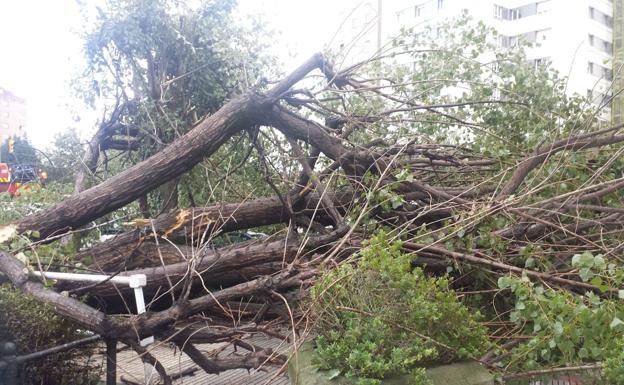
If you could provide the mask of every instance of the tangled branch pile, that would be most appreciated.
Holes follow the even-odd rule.
[[[469,39],[485,39],[487,31],[479,26],[462,35],[450,35],[446,45],[429,44],[428,50],[404,50],[418,41],[401,41],[371,61],[336,72],[326,57],[318,53],[272,87],[252,89],[232,99],[155,154],[88,189],[81,189],[60,203],[13,222],[4,228],[15,240],[0,255],[0,269],[16,287],[55,307],[57,313],[95,332],[131,346],[157,367],[165,383],[171,382],[164,368],[137,343],[146,336],[173,342],[207,373],[281,363],[285,358],[249,344],[242,337],[260,333],[276,336],[308,331],[318,316],[308,294],[341,285],[340,279],[328,280],[336,266],[355,266],[372,251],[368,239],[383,232],[386,247],[395,247],[402,262],[407,255],[418,280],[447,276],[434,284],[451,291],[440,295],[457,315],[480,312],[479,322],[491,342],[479,337],[458,356],[476,359],[509,379],[523,371],[610,361],[608,374],[616,376],[620,358],[614,353],[623,340],[622,274],[623,204],[622,125],[603,128],[595,110],[580,99],[563,96],[564,84],[551,72],[525,64],[520,52],[501,53],[490,66],[476,60],[491,47]],[[237,176],[250,161],[264,187],[240,193],[239,202],[232,193],[216,204],[165,210],[154,218],[133,219],[134,228],[78,251],[72,258],[93,270],[122,275],[145,273],[152,310],[144,315],[122,318],[112,314],[128,311],[120,298],[130,298],[126,289],[104,283],[86,286],[65,283],[50,287],[30,277],[15,254],[24,251],[23,238],[28,237],[31,268],[38,270],[35,251],[127,205],[208,162],[225,147],[241,162],[217,168],[221,182]],[[415,331],[425,351],[441,344],[464,344],[462,337],[451,337],[427,323]],[[228,341],[250,352],[229,357],[208,357],[196,348],[195,343]],[[270,232],[269,236],[240,242],[223,242],[224,236],[250,229]],[[112,125],[109,121],[93,139],[91,148],[97,148]],[[344,304],[330,311],[374,313],[374,308],[345,308]],[[410,59],[389,64],[391,52]],[[76,298],[83,293],[100,300],[84,303]],[[91,150],[86,165],[98,163]],[[425,39],[406,32],[404,39]],[[448,293],[455,293],[459,302],[449,300]]]

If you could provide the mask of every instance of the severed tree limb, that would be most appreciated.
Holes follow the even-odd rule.
[[[518,274],[525,274],[532,278],[551,282],[563,286],[570,286],[575,288],[588,290],[596,292],[600,292],[599,288],[590,284],[578,281],[558,277],[550,274],[522,268],[500,262],[478,257],[464,253],[448,250],[442,247],[432,245],[420,244],[409,242],[404,242],[403,247],[407,250],[417,254],[421,251],[430,251],[429,256],[439,255],[444,258],[449,258],[456,259],[469,264],[474,264],[484,266],[498,270],[502,270]],[[608,291],[613,291],[618,292],[614,288]]]
[[[498,198],[502,199],[514,193],[523,182],[530,172],[544,162],[551,156],[561,151],[586,149],[618,143],[624,141],[624,136],[617,136],[615,135],[605,136],[600,135],[610,132],[614,132],[624,127],[624,125],[619,125],[608,129],[587,134],[567,138],[545,145],[540,146],[529,156],[520,163],[510,178],[498,194]]]
[[[195,347],[193,343],[187,342],[182,339],[174,339],[174,343],[186,354],[201,368],[207,373],[219,373],[228,370],[241,368],[248,369],[256,369],[272,359],[273,353],[270,349],[264,350],[260,350],[239,356],[233,356],[229,358],[209,358]]]
[[[208,248],[195,252],[194,272],[189,270],[189,261],[186,261],[168,265],[151,267],[121,272],[119,276],[129,276],[135,274],[145,274],[149,279],[144,290],[149,293],[155,291],[159,286],[168,287],[170,279],[175,286],[186,278],[198,279],[200,275],[212,286],[215,284],[212,278],[227,271],[282,261],[291,262],[297,257],[301,251],[300,241],[293,239],[289,240],[279,239],[274,241],[266,242],[253,241],[215,250]],[[326,235],[317,236],[309,239],[306,243],[304,250],[312,250],[329,244],[338,238],[337,234],[331,233]],[[94,290],[90,284],[89,289],[95,291],[100,296],[113,296],[119,293],[131,293],[132,289],[124,287],[101,286]],[[81,285],[67,282],[59,286],[61,290],[71,290],[80,294],[84,292],[76,290]]]
[[[75,321],[87,328],[103,336],[107,336],[109,331],[109,326],[105,314],[73,298],[64,296],[47,288],[39,282],[29,280],[28,271],[27,267],[21,262],[9,254],[0,251],[0,269],[9,279],[15,287],[32,296],[40,302],[49,304],[54,307],[55,311],[59,314]]]
[[[67,230],[81,226],[127,204],[164,183],[165,181],[178,176],[187,171],[204,158],[215,152],[221,145],[235,133],[250,126],[254,116],[265,106],[266,100],[254,94],[247,94],[233,100],[185,135],[148,159],[81,193],[70,197],[57,205],[51,208],[22,219],[16,223],[18,231],[37,230],[44,237],[61,233]]]
[[[504,381],[507,381],[515,379],[535,377],[557,374],[558,373],[575,372],[584,371],[599,370],[603,367],[602,363],[592,363],[594,364],[581,365],[579,366],[561,367],[542,369],[524,372],[508,374],[502,377]]]
[[[285,223],[289,219],[278,197],[256,199],[246,202],[230,204],[221,204],[203,208],[194,208],[182,209],[162,215],[152,221],[155,232],[150,226],[140,226],[134,230],[124,233],[76,254],[74,258],[78,261],[88,261],[92,268],[110,272],[114,272],[125,266],[130,269],[137,265],[132,261],[148,258],[150,253],[154,252],[154,244],[146,243],[154,239],[154,232],[158,237],[176,240],[179,238],[184,241],[189,237],[199,238],[199,235],[206,233],[209,235],[280,223]],[[323,222],[327,216],[323,211],[314,213],[319,201],[319,195],[312,193],[305,196],[301,201],[293,205],[298,214],[309,216],[315,215],[316,220]],[[330,194],[330,199],[340,212],[344,213],[347,207],[353,202],[354,192]],[[161,252],[172,260],[179,260],[184,256],[176,249],[165,244],[161,246]],[[186,250],[190,247],[180,246],[180,250]]]
[[[27,217],[15,223],[19,232],[30,230],[38,231],[43,238],[58,234],[81,226],[129,203],[161,185],[166,181],[179,176],[213,153],[234,134],[259,124],[262,119],[285,91],[300,80],[311,71],[323,65],[324,60],[321,54],[316,54],[278,84],[264,96],[251,92],[233,99],[190,131],[153,156],[118,174],[100,184],[67,199],[53,207]]]
[[[129,343],[133,350],[138,353],[141,360],[145,363],[151,364],[156,370],[160,376],[161,380],[164,385],[172,385],[172,380],[164,367],[156,357],[155,357],[144,347],[140,345],[140,343],[133,341]]]

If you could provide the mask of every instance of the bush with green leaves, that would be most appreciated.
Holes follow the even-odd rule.
[[[622,360],[621,353],[614,354],[624,337],[624,307],[619,300],[605,299],[589,291],[582,296],[562,290],[557,290],[532,282],[526,277],[519,278],[501,277],[498,284],[501,289],[510,289],[515,299],[514,307],[510,314],[510,321],[514,322],[522,335],[531,336],[528,341],[513,349],[509,359],[505,364],[509,368],[528,370],[538,369],[544,366],[568,366],[592,362],[605,361],[610,362],[612,376],[616,373],[617,361]],[[624,367],[620,366],[619,371],[624,372]],[[585,259],[590,259],[586,254]]]
[[[386,233],[378,232],[360,253],[358,264],[346,263],[324,275],[312,289],[311,299],[318,332],[315,362],[322,369],[335,371],[349,377],[357,377],[360,384],[375,384],[388,375],[413,373],[413,384],[427,384],[423,366],[438,362],[478,358],[489,346],[486,330],[478,323],[480,314],[461,304],[445,278],[427,277],[420,268],[411,268],[412,255],[401,253],[401,241],[390,242]]]
[[[33,298],[21,292],[14,289],[9,285],[0,285],[0,341],[15,341],[19,355],[32,353],[86,337],[84,333],[80,331],[78,325],[55,313],[52,308],[37,301]],[[102,365],[101,359],[95,357],[95,345],[85,346],[31,361],[19,368],[20,384],[73,385],[85,385],[94,384],[98,382]]]
[[[78,325],[55,313],[51,308],[7,284],[0,286],[0,341],[15,341],[19,354],[28,354],[85,337],[84,333],[79,331]],[[102,363],[93,357],[95,352],[93,345],[31,361],[19,368],[20,384],[48,384],[53,385],[76,384],[95,384],[99,378],[99,370]],[[7,193],[0,194],[0,222],[5,223],[17,220],[58,202],[72,191],[72,185],[53,182],[45,187],[21,191],[20,196],[12,197]],[[16,254],[22,261],[32,265],[36,263],[46,267],[54,265],[58,268],[72,263],[71,257],[73,251],[71,242],[67,245],[55,244],[42,245],[34,254],[27,237],[20,237],[3,246],[20,253]],[[36,239],[36,233],[29,234]]]
[[[607,357],[603,364],[603,377],[606,383],[613,385],[624,385],[624,337],[621,337],[613,343],[613,347],[606,355]]]

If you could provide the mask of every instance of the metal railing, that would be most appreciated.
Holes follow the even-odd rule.
[[[33,360],[40,359],[55,354],[60,353],[88,344],[101,340],[101,336],[96,334],[82,339],[32,353],[18,356],[16,344],[12,342],[6,342],[0,343],[0,385],[18,385],[18,366]]]
[[[102,336],[94,335],[89,337],[26,355],[18,356],[15,342],[0,342],[0,385],[17,385],[19,364],[45,357],[49,355],[62,352],[99,340]],[[92,274],[81,274],[57,272],[50,272],[32,271],[30,275],[47,279],[103,283],[107,282],[126,285],[133,289],[136,302],[137,314],[143,314],[146,310],[143,288],[146,284],[146,275],[140,274],[125,276],[116,276]],[[116,385],[116,352],[117,341],[113,339],[105,339],[106,343],[106,385]],[[144,367],[146,384],[152,383],[156,372],[153,366],[146,363]],[[154,342],[153,336],[140,341],[141,346],[148,346]]]

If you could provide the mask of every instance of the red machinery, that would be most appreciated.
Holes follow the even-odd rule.
[[[0,192],[7,192],[12,196],[18,196],[20,191],[26,190],[44,185],[47,178],[47,173],[37,166],[16,164],[10,165],[6,163],[0,163]]]

